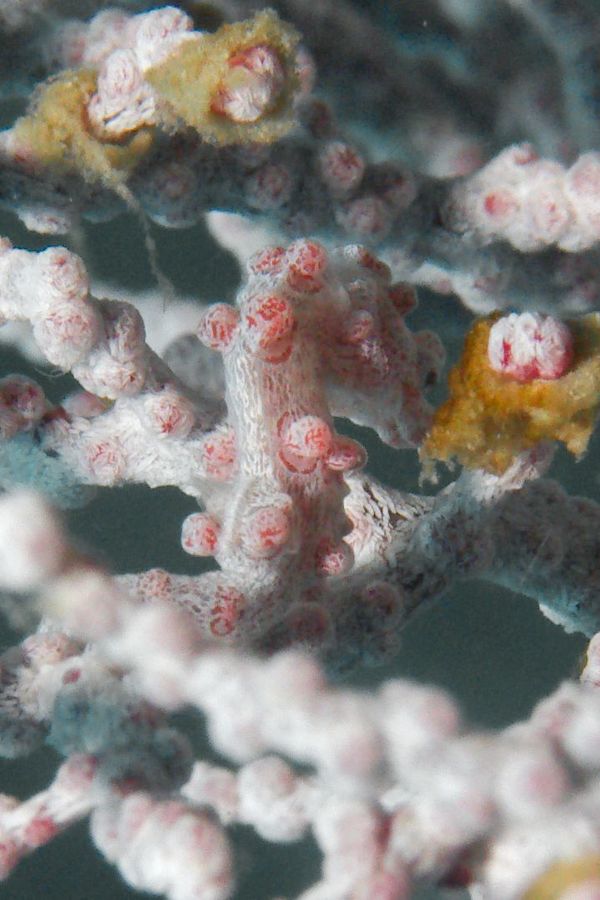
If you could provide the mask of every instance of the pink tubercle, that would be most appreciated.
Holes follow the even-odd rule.
[[[115,484],[125,475],[126,462],[121,445],[118,441],[107,438],[89,445],[86,449],[87,469],[98,484],[107,486]]]
[[[287,278],[288,284],[292,289],[301,293],[316,293],[324,287],[324,275],[327,265],[327,252],[321,244],[315,241],[307,240],[299,240],[292,243],[287,249],[287,260],[289,268]]]
[[[223,481],[228,479],[232,474],[236,459],[235,436],[233,429],[228,428],[211,433],[206,436],[202,443],[200,458],[202,468],[207,476]]]
[[[225,303],[217,303],[211,305],[198,324],[196,333],[198,338],[203,344],[211,349],[223,352],[230,346],[235,334],[239,319],[239,314],[235,308]]]
[[[183,549],[191,555],[200,556],[209,556],[214,555],[217,549],[220,533],[220,526],[216,519],[206,513],[193,513],[186,517],[182,525],[181,542]]]
[[[277,52],[271,47],[265,44],[245,48],[231,57],[228,62],[229,69],[212,101],[211,110],[214,114],[223,116],[236,123],[245,124],[256,122],[272,108],[282,93],[285,83],[285,69]]]
[[[565,323],[551,316],[528,312],[521,314],[511,314],[500,319],[493,325],[490,331],[488,346],[488,359],[493,370],[525,383],[536,379],[553,380],[562,377],[572,365],[574,352],[572,332]]]
[[[515,214],[519,206],[518,202],[514,195],[509,190],[497,189],[486,194],[483,200],[483,207],[486,214],[491,218],[496,219],[506,219]]]
[[[312,415],[306,415],[295,419],[289,418],[281,424],[280,435],[283,449],[304,458],[311,459],[323,459],[327,457],[332,449],[333,437],[330,426],[322,418]]]
[[[366,464],[367,458],[367,454],[365,448],[359,443],[348,437],[341,435],[335,435],[333,441],[331,449],[326,459],[327,466],[334,471],[346,472],[353,471],[360,469]]]
[[[291,337],[295,327],[295,318],[291,303],[284,294],[276,293],[258,295],[249,299],[243,318],[245,338],[251,350],[257,353],[261,358],[270,359],[273,350],[278,358],[281,350],[291,348]]]
[[[315,556],[315,570],[318,575],[323,576],[344,575],[351,569],[354,562],[354,556],[351,547],[344,540],[336,543],[325,537],[318,545]]]
[[[167,388],[161,392],[150,396],[146,405],[150,425],[161,437],[185,438],[193,428],[195,420],[194,409],[192,403],[173,389]]]
[[[242,531],[242,542],[245,550],[251,557],[261,559],[269,559],[279,554],[289,539],[290,533],[290,522],[289,513],[286,509],[275,506],[268,506],[260,509],[253,513],[244,524]]]
[[[358,152],[350,145],[344,142],[335,140],[327,143],[319,155],[319,164],[322,178],[333,194],[339,196],[343,196],[352,192],[361,182],[365,168],[365,162]]]

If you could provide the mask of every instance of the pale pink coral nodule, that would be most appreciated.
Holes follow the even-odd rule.
[[[513,313],[498,320],[491,328],[488,349],[489,360],[492,368],[521,382],[527,382],[537,379],[551,380],[559,378],[568,371],[573,359],[573,338],[568,325],[555,318],[537,313],[529,313],[517,314]]]

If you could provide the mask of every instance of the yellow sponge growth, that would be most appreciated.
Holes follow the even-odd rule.
[[[161,64],[148,71],[146,77],[162,103],[163,124],[169,127],[181,121],[197,130],[205,139],[218,143],[270,142],[284,134],[293,126],[292,101],[298,82],[295,66],[295,52],[299,37],[295,30],[282,22],[272,10],[259,12],[252,20],[223,26],[215,34],[203,34],[185,43]],[[154,128],[145,127],[118,140],[99,138],[88,124],[87,107],[97,87],[97,74],[93,69],[67,70],[43,84],[35,95],[29,111],[14,124],[13,135],[16,144],[38,164],[61,174],[76,172],[90,182],[100,182],[122,194],[126,178],[153,146]],[[213,111],[214,100],[223,82],[235,87],[235,79],[245,77],[242,71],[230,70],[229,61],[242,50],[263,45],[276,53],[283,70],[283,84],[274,101],[254,123],[237,123]]]
[[[468,468],[480,468],[499,474],[506,470],[518,454],[545,440],[562,441],[572,453],[579,456],[585,451],[593,428],[600,401],[600,314],[593,314],[568,323],[574,338],[574,359],[570,370],[562,377],[552,380],[535,379],[526,383],[519,382],[507,375],[493,370],[488,360],[488,344],[491,327],[501,314],[495,314],[487,318],[477,321],[467,336],[461,360],[449,377],[450,397],[436,412],[433,425],[422,446],[421,455],[423,461],[455,459]]]
[[[172,114],[193,128],[206,140],[220,144],[227,144],[251,142],[262,143],[272,142],[287,133],[294,124],[292,102],[298,83],[295,67],[295,51],[300,37],[292,27],[281,21],[273,10],[263,10],[247,21],[224,25],[212,34],[203,34],[196,39],[185,42],[162,63],[150,69],[145,77]],[[265,45],[276,51],[284,70],[284,85],[275,103],[256,122],[236,123],[213,110],[213,104],[223,80],[229,75],[229,60],[244,50],[259,45]]]
[[[558,900],[571,889],[581,887],[590,882],[600,881],[600,856],[592,855],[573,860],[562,860],[556,863],[539,878],[527,891],[524,895],[524,900]]]
[[[114,189],[149,150],[153,142],[152,129],[142,129],[126,140],[118,142],[108,142],[97,138],[88,127],[86,110],[89,101],[96,89],[96,73],[92,70],[63,71],[60,76],[45,83],[34,98],[30,112],[15,122],[13,133],[16,143],[26,148],[40,165],[61,173],[77,172],[91,182],[99,181]]]

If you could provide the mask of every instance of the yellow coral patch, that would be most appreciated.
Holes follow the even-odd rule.
[[[454,458],[468,468],[482,468],[495,473],[504,472],[518,454],[545,440],[557,440],[563,442],[572,454],[579,456],[585,451],[593,428],[600,401],[600,314],[594,314],[568,323],[574,337],[574,360],[570,369],[563,377],[553,380],[535,379],[525,384],[492,369],[488,359],[488,345],[490,329],[500,314],[477,321],[467,336],[461,361],[451,372],[449,380],[450,397],[436,412],[433,425],[423,444],[421,455],[424,462],[433,459],[448,461]]]
[[[600,880],[600,856],[592,855],[573,860],[562,860],[556,863],[539,878],[527,891],[524,895],[524,900],[557,900],[569,889],[584,885],[586,882]]]
[[[144,128],[124,142],[108,142],[98,139],[88,127],[87,105],[96,89],[96,74],[94,70],[82,69],[75,71],[67,71],[44,84],[35,97],[30,111],[15,123],[13,133],[15,141],[29,152],[40,165],[61,173],[77,172],[90,182],[100,181],[110,188],[123,182],[122,175],[133,169],[151,147],[153,139],[152,131]]]
[[[263,10],[247,21],[224,25],[214,33],[201,35],[195,40],[186,41],[162,63],[152,68],[146,73],[145,78],[175,117],[192,127],[205,139],[214,143],[225,144],[250,142],[269,143],[287,133],[294,124],[292,100],[298,84],[295,68],[295,51],[300,36],[292,27],[282,22],[273,10]],[[231,57],[243,50],[262,44],[267,45],[277,52],[284,68],[285,78],[284,87],[275,104],[256,123],[236,123],[221,115],[212,111],[211,107],[223,80],[229,73],[228,63]]]

